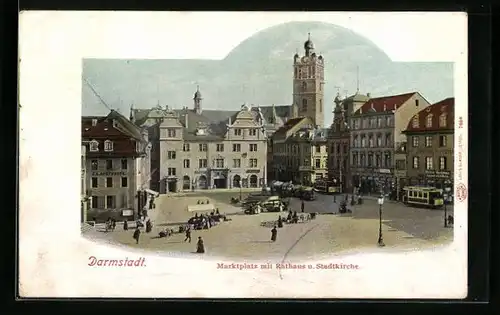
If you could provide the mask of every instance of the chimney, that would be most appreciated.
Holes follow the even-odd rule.
[[[184,116],[184,122],[185,128],[188,128],[188,113],[186,112]]]
[[[387,111],[387,107],[385,103],[384,102],[383,109],[384,112]]]
[[[230,127],[232,124],[231,117],[229,117],[228,124]]]

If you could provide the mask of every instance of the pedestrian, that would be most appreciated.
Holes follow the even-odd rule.
[[[199,238],[198,236],[197,249],[196,253],[205,253],[204,243],[202,237],[200,236]]]
[[[124,222],[123,228],[126,232],[128,229],[128,222],[126,219]]]
[[[278,228],[282,228],[283,226],[283,220],[281,216],[281,214],[278,218]]]
[[[152,230],[152,224],[150,220],[148,219],[146,222],[146,233],[150,233]]]
[[[189,240],[189,243],[191,243],[191,230],[189,226],[188,228],[187,228],[185,233],[186,237],[184,241],[185,242]]]
[[[116,219],[113,218],[111,223],[111,227],[112,231],[114,231],[116,227]]]
[[[275,225],[271,231],[271,241],[274,242],[276,241],[277,237],[277,228]]]
[[[304,212],[304,206],[305,208],[304,201],[305,200],[302,200],[301,203],[301,212]]]
[[[141,232],[139,228],[140,227],[136,227],[136,230],[134,232],[133,237],[136,241],[136,244],[139,244],[139,241]]]

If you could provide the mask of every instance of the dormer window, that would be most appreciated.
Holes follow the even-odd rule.
[[[257,129],[250,129],[249,132],[250,136],[256,136],[257,134]]]
[[[113,151],[113,142],[109,140],[106,140],[104,143],[104,151],[108,152]]]
[[[412,127],[415,128],[419,128],[419,120],[418,115],[417,115],[413,117],[412,122]]]
[[[426,119],[426,127],[428,128],[432,128],[433,122],[433,115],[431,114],[429,114]]]
[[[243,135],[242,134],[242,130],[240,129],[234,129],[234,135],[239,136]]]
[[[99,145],[98,141],[94,140],[92,140],[89,145],[89,151],[92,152],[98,152],[99,150]]]
[[[440,115],[439,120],[439,127],[446,127],[447,125],[447,115],[444,113]]]
[[[92,119],[92,126],[96,126],[97,124],[97,119]]]

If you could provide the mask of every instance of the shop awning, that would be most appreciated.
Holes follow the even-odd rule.
[[[160,196],[159,195],[159,192],[154,191],[149,189],[145,189],[143,190],[150,194],[156,197]]]

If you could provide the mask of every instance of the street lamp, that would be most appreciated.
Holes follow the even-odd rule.
[[[378,246],[381,247],[385,246],[384,241],[383,243],[382,228],[382,207],[384,202],[384,198],[382,194],[378,199],[379,209],[379,233],[378,242]]]
[[[242,181],[240,178],[239,183],[239,199],[241,203],[242,197]]]
[[[449,200],[449,196],[451,189],[451,187],[447,186],[444,188],[445,192],[443,195],[444,199],[443,201],[444,205],[444,227],[448,227],[447,218],[447,201]]]

